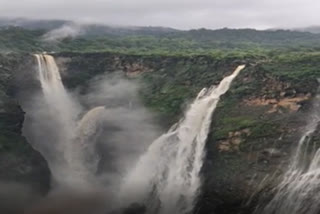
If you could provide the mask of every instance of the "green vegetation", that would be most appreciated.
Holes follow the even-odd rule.
[[[208,87],[219,82],[226,73],[231,71],[232,63],[235,59],[229,58],[229,57],[217,59],[213,57],[198,56],[196,57],[175,57],[173,58],[169,57],[163,58],[163,61],[158,64],[158,68],[155,68],[157,72],[147,72],[142,75],[143,86],[141,89],[141,95],[146,105],[159,112],[166,118],[170,118],[170,122],[175,122],[181,115],[182,111],[186,108],[188,103],[192,101],[198,92],[204,87]],[[153,60],[149,58],[150,61]]]
[[[181,31],[145,28],[134,32],[129,30],[110,31],[106,30],[102,33],[83,35],[76,38],[67,38],[61,41],[49,43],[42,39],[47,30],[30,30],[14,27],[0,28],[0,51],[5,52],[19,52],[54,51],[67,57],[71,57],[70,65],[76,73],[72,73],[64,79],[69,87],[85,84],[87,80],[98,74],[106,71],[119,69],[114,62],[116,58],[123,68],[134,63],[138,63],[156,72],[144,72],[141,78],[143,85],[141,89],[141,97],[146,105],[161,115],[169,125],[177,120],[183,111],[201,89],[218,83],[222,78],[239,64],[244,63],[248,65],[239,78],[243,80],[235,82],[226,96],[218,105],[219,116],[215,123],[215,139],[227,137],[228,132],[240,130],[246,128],[252,128],[251,136],[262,137],[267,132],[260,132],[265,129],[272,130],[273,122],[267,121],[263,125],[258,115],[238,114],[236,107],[244,98],[262,93],[276,93],[272,91],[262,91],[265,82],[259,81],[247,81],[244,79],[262,79],[269,75],[276,79],[292,84],[301,91],[307,91],[311,88],[306,86],[320,76],[320,35],[315,34],[280,30],[276,31],[258,31],[250,29],[234,30],[229,29],[213,30],[202,29],[187,31]],[[3,89],[0,95],[4,97]],[[1,88],[5,83],[0,83]],[[0,81],[6,81],[4,77]],[[85,55],[86,60],[82,60]]]
[[[43,50],[44,46],[39,39],[39,38],[44,32],[39,30],[35,31],[26,30],[21,28],[12,27],[8,27],[6,28],[0,29],[0,53],[7,52],[31,52],[39,50]]]
[[[62,51],[89,52],[114,51],[114,52],[134,54],[138,53],[166,55],[179,54],[185,55],[214,54],[220,53],[228,50],[232,50],[240,52],[244,50],[251,51],[256,55],[263,53],[267,50],[288,50],[292,51],[301,49],[314,51],[319,49],[320,35],[308,33],[286,31],[282,30],[276,31],[258,31],[250,29],[234,30],[229,29],[213,30],[200,29],[200,30],[170,32],[165,34],[153,35],[139,34],[141,35],[124,35],[117,37],[108,35],[104,35],[97,37],[85,37],[74,39],[64,39],[58,46],[58,50]]]
[[[13,27],[0,29],[0,52],[5,52],[0,57],[0,154],[12,154],[14,160],[21,156],[24,160],[36,155],[21,135],[21,129],[24,113],[15,100],[10,83],[18,65],[23,65],[22,71],[30,67],[22,60],[29,57],[25,53],[41,51],[54,51],[57,62],[61,61],[66,72],[61,72],[64,83],[67,87],[74,88],[79,86],[79,93],[85,92],[88,81],[105,72],[123,71],[134,74],[141,73],[137,77],[141,84],[140,95],[145,105],[158,114],[162,125],[166,128],[179,120],[183,112],[202,88],[218,84],[222,78],[229,74],[240,64],[248,65],[233,82],[230,89],[221,99],[213,116],[212,125],[206,146],[207,155],[203,172],[207,174],[204,189],[213,193],[213,198],[228,200],[236,195],[241,200],[248,187],[242,184],[262,174],[264,178],[267,173],[272,174],[271,168],[268,168],[269,159],[264,159],[263,150],[276,148],[286,153],[290,150],[289,146],[299,138],[298,129],[304,125],[304,118],[298,119],[299,114],[283,106],[265,105],[247,104],[252,100],[274,99],[275,104],[279,99],[315,94],[317,83],[316,78],[320,77],[320,35],[286,31],[278,31],[232,30],[226,29],[211,31],[203,29],[190,31],[173,31],[158,33],[154,31],[134,33],[122,32],[118,34],[83,35],[75,39],[67,38],[57,43],[46,43],[41,39],[46,32],[45,30],[27,30]],[[29,74],[20,76],[19,84],[27,83]],[[275,165],[279,165],[288,155],[273,159]],[[306,100],[301,109],[302,116],[310,101]],[[7,54],[7,52],[23,52],[21,53]],[[30,55],[30,66],[34,64]],[[237,192],[239,187],[246,190]],[[220,146],[225,146],[223,151]]]
[[[76,38],[65,38],[64,40],[56,42],[44,42],[43,37],[49,30],[29,30],[18,27],[2,27],[0,30],[0,50],[3,52],[13,51],[32,52],[38,51],[75,52],[89,53],[90,52],[111,52],[133,54],[181,55],[223,55],[224,51],[232,50],[236,52],[240,55],[242,51],[250,52],[255,56],[271,52],[274,54],[276,50],[289,51],[303,50],[308,51],[316,51],[320,50],[320,35],[316,34],[301,32],[295,32],[282,30],[272,31],[259,31],[251,29],[247,29],[235,30],[231,29],[209,30],[204,29],[185,31],[181,31],[146,28],[142,30],[128,30],[111,29],[97,33],[93,33],[88,30],[87,33]],[[91,31],[100,31],[97,29],[91,29]]]
[[[241,130],[246,128],[250,128],[256,126],[259,122],[251,118],[243,116],[238,116],[240,117],[229,117],[223,118],[220,122],[218,130],[217,128],[214,135],[214,139],[218,140],[227,138],[229,133],[232,132]]]
[[[312,78],[314,79],[319,77],[320,73],[320,52],[317,51],[313,52],[296,52],[282,53],[276,56],[274,56],[270,62],[262,64],[262,69],[272,72],[272,74],[279,76],[281,78],[289,79],[297,82],[307,78]]]

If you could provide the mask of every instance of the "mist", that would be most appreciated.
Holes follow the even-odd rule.
[[[73,22],[72,23],[66,24],[58,28],[52,30],[43,35],[42,39],[47,42],[57,42],[62,40],[66,38],[74,38],[78,36],[82,35],[86,32],[85,31],[81,25]]]
[[[11,214],[21,214],[26,209],[41,198],[40,194],[33,190],[33,188],[25,184],[17,183],[16,182],[0,181],[0,213]]]
[[[134,79],[128,79],[122,72],[114,73],[106,73],[89,81],[84,93],[80,93],[77,89],[69,90],[59,83],[59,77],[54,65],[49,63],[52,58],[48,55],[37,56],[40,67],[34,67],[35,82],[41,80],[37,87],[31,90],[29,96],[20,96],[20,102],[26,114],[23,129],[23,134],[31,145],[42,154],[48,163],[52,176],[51,192],[48,197],[37,202],[41,208],[36,204],[33,213],[47,213],[46,209],[56,203],[63,207],[82,200],[98,204],[100,200],[109,201],[111,205],[103,211],[110,210],[120,207],[116,194],[121,185],[123,178],[138,160],[148,147],[159,134],[159,129],[154,123],[153,116],[141,103],[138,94],[139,89],[138,84]],[[42,70],[48,72],[54,72],[47,76],[41,74]],[[56,197],[50,197],[53,192],[60,192]],[[70,200],[70,204],[63,202],[63,198]],[[61,213],[56,210],[51,213]],[[43,56],[46,60],[42,61]]]
[[[138,94],[139,86],[135,80],[126,78],[122,72],[107,74],[97,77],[90,81],[86,94],[82,95],[77,95],[81,103],[89,109],[95,106],[105,106],[104,114],[99,116],[102,119],[101,128],[97,141],[97,145],[101,159],[98,172],[105,181],[103,182],[111,183],[115,186],[119,185],[119,177],[124,176],[133,166],[141,155],[146,151],[148,147],[155,139],[161,133],[159,128],[155,124],[154,117],[143,105],[140,101]]]
[[[4,214],[88,214],[86,213],[103,214],[108,208],[108,199],[103,193],[98,190],[89,190],[85,191],[81,190],[60,189],[52,190],[46,197],[33,190],[33,188],[26,184],[2,181],[0,184],[0,212]]]

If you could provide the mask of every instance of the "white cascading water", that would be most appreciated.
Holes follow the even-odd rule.
[[[184,118],[167,132],[154,141],[135,166],[125,178],[120,188],[119,198],[121,205],[139,201],[146,204],[148,213],[159,213],[163,214],[176,213],[191,213],[201,185],[200,171],[202,167],[205,153],[205,145],[211,122],[211,118],[221,96],[227,92],[233,80],[245,66],[241,64],[231,75],[224,78],[217,87],[212,87],[201,91],[186,113]],[[97,178],[95,176],[99,160],[94,144],[96,135],[100,127],[99,122],[101,114],[106,112],[104,107],[97,107],[88,112],[79,120],[78,118],[81,112],[80,105],[72,99],[63,86],[58,68],[53,57],[47,54],[36,55],[39,69],[38,73],[50,120],[50,127],[54,126],[53,134],[54,142],[49,148],[42,146],[46,143],[33,145],[46,158],[56,183],[78,188],[95,182]]]
[[[233,80],[245,66],[241,64],[231,75],[224,78],[217,87],[202,90],[186,112],[184,118],[167,132],[154,141],[145,154],[140,159],[136,166],[124,180],[120,195],[120,200],[130,203],[136,202],[146,204],[148,213],[174,214],[185,213],[190,213],[192,210],[201,185],[200,171],[202,167],[205,153],[205,146],[211,122],[212,115],[219,101],[221,95],[225,94],[228,90]]]
[[[297,149],[288,170],[285,174],[283,179],[279,185],[277,186],[275,195],[273,198],[262,211],[258,211],[257,213],[270,214],[300,214],[305,213],[312,214],[316,214],[320,213],[320,206],[319,202],[320,194],[320,149],[315,151],[316,145],[312,143],[312,137],[317,128],[320,121],[320,94],[318,90],[318,94],[315,98],[313,105],[313,112],[303,135],[300,139]]]
[[[54,141],[52,145],[45,145],[46,142],[38,143],[34,146],[46,159],[51,170],[54,181],[59,185],[66,185],[72,187],[77,187],[90,184],[94,181],[94,175],[97,169],[99,158],[96,154],[95,150],[95,146],[90,140],[98,130],[99,116],[104,111],[104,107],[96,107],[85,114],[81,120],[77,119],[81,112],[80,105],[72,99],[65,89],[61,80],[59,70],[53,57],[46,54],[35,54],[38,65],[38,74],[47,108],[47,114],[48,123],[52,123],[51,127],[48,131],[54,133]],[[40,119],[35,116],[34,120]]]

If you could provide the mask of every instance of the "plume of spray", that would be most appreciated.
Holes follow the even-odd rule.
[[[47,42],[57,42],[62,40],[66,38],[74,38],[82,35],[86,32],[80,24],[73,23],[69,23],[57,28],[52,30],[43,35],[42,39]]]
[[[0,181],[0,213],[9,214],[22,214],[24,210],[25,209],[40,199],[40,195],[29,186],[24,184],[19,183],[11,182]]]
[[[94,135],[97,128],[96,123],[100,120],[96,120],[97,108],[88,112],[79,123],[78,118],[81,111],[80,104],[75,101],[65,89],[62,82],[58,68],[53,57],[45,54],[43,55],[35,55],[38,63],[38,76],[42,88],[43,96],[39,96],[36,103],[38,108],[31,106],[26,107],[27,112],[26,119],[24,126],[24,132],[26,136],[35,148],[43,154],[47,161],[53,176],[54,181],[59,185],[74,186],[82,185],[91,183],[94,169],[98,159],[94,151],[94,144],[90,144],[87,140],[90,134]],[[39,107],[45,109],[39,111]],[[98,109],[100,113],[103,107]]]
[[[140,103],[138,95],[138,86],[134,80],[124,79],[120,73],[116,73],[103,76],[99,76],[90,81],[89,93],[78,97],[85,106],[96,106],[105,105],[105,112],[101,126],[102,131],[97,139],[97,143],[100,156],[99,173],[100,178],[106,183],[110,184],[109,186],[115,187],[113,191],[117,191],[119,185],[120,177],[133,167],[134,164],[150,144],[160,133],[158,129],[154,124],[153,117],[147,109]]]
[[[80,187],[90,187],[94,186],[109,191],[121,201],[117,206],[125,206],[133,202],[141,202],[147,204],[148,213],[187,213],[191,211],[201,185],[200,173],[205,153],[204,149],[211,121],[211,117],[221,95],[227,92],[232,81],[245,66],[239,66],[233,74],[223,79],[217,87],[212,87],[201,91],[186,113],[184,118],[167,132],[154,141],[157,130],[152,124],[151,117],[137,100],[136,93],[136,85],[131,82],[114,77],[102,78],[93,80],[87,94],[80,96],[75,100],[63,86],[58,68],[52,56],[45,55],[35,55],[38,63],[38,75],[43,93],[23,106],[27,113],[24,128],[24,132],[29,141],[47,160],[57,186],[64,187],[69,187],[74,190]],[[47,212],[47,207],[57,203],[52,198],[53,193],[47,198],[49,204],[43,208],[36,206],[31,212],[36,213]],[[81,189],[73,192],[77,195],[82,195]],[[83,116],[83,109],[92,108]],[[147,151],[139,158],[139,157],[153,140]],[[121,183],[120,176],[125,177]],[[110,199],[110,204],[116,201]],[[109,210],[115,208],[113,204]],[[116,192],[120,189],[120,193]]]
[[[146,204],[148,213],[161,213],[165,214],[174,213],[188,213],[192,211],[197,196],[201,185],[200,172],[202,166],[205,153],[204,149],[210,126],[213,113],[221,96],[227,92],[233,80],[245,66],[243,65],[237,68],[232,75],[225,77],[217,87],[206,88],[202,90],[186,112],[184,117],[179,123],[172,126],[168,132],[162,135],[151,144],[146,153],[142,156],[137,164],[124,180],[120,195],[120,199],[129,203],[137,202]]]
[[[76,190],[71,191],[65,190],[54,191],[45,197],[37,192],[31,187],[25,184],[0,181],[0,213],[7,214],[90,214],[106,214],[108,204],[108,200],[101,192],[93,190],[90,191]]]
[[[132,166],[132,162],[136,161],[148,143],[152,142],[157,134],[157,128],[153,125],[152,116],[138,101],[136,84],[132,81],[126,80],[120,75],[108,75],[99,77],[92,80],[85,96],[68,92],[63,85],[58,68],[53,57],[46,54],[39,54],[35,56],[37,63],[37,76],[41,85],[42,91],[27,99],[21,99],[22,106],[26,113],[23,132],[32,146],[42,154],[47,161],[53,177],[53,191],[46,200],[52,200],[51,194],[60,195],[68,194],[75,195],[84,195],[103,191],[103,198],[107,201],[113,201],[112,197],[122,175]],[[90,109],[87,113],[84,109]],[[113,208],[109,206],[108,210]]]

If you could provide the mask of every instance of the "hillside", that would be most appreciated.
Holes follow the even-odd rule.
[[[319,50],[320,35],[307,32],[303,32],[284,30],[260,31],[252,29],[226,29],[213,30],[203,29],[184,31],[167,28],[157,27],[116,27],[96,25],[80,25],[73,23],[65,23],[61,21],[54,21],[46,29],[42,24],[32,23],[33,28],[26,23],[13,25],[9,22],[0,27],[0,47],[2,52],[15,51],[22,51],[26,52],[35,51],[53,51],[58,52],[62,51],[83,52],[107,52],[136,53],[193,55],[198,54],[212,54],[220,51],[233,50],[244,50],[258,52],[264,52],[278,50],[292,50],[307,51]],[[55,36],[58,32],[60,36],[55,40]],[[50,41],[45,39],[50,38]],[[52,27],[60,26],[56,28]]]

